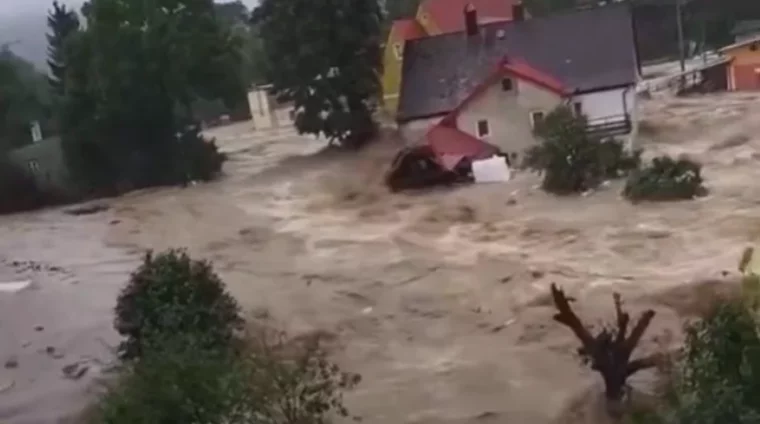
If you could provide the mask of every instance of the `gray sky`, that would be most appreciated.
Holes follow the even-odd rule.
[[[52,5],[52,0],[0,0],[0,16],[14,16],[44,13]],[[78,9],[84,0],[60,0],[58,1]],[[243,0],[241,1],[250,7],[257,3],[257,0]]]

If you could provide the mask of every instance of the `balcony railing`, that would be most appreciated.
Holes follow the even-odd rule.
[[[631,132],[632,128],[632,124],[629,116],[624,114],[620,115],[616,115],[588,121],[587,126],[587,132],[592,135],[599,136],[611,136],[627,134]]]

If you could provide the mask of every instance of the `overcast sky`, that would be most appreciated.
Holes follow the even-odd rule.
[[[0,16],[6,16],[23,15],[36,14],[46,10],[51,6],[53,0],[0,0]],[[59,0],[60,3],[63,3],[78,9],[84,0]],[[252,7],[258,0],[242,0],[247,6]]]

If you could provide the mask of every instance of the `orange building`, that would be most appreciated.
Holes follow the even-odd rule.
[[[728,89],[741,91],[760,90],[760,36],[756,36],[722,48],[720,52],[730,60],[728,67]]]

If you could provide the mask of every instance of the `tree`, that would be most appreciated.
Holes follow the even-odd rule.
[[[72,37],[67,55],[67,92],[62,106],[63,142],[70,168],[85,186],[111,190],[180,183],[196,178],[185,165],[200,162],[186,158],[190,150],[216,156],[216,146],[199,138],[195,140],[203,149],[185,149],[185,144],[178,135],[193,130],[194,117],[193,104],[196,99],[223,99],[231,103],[245,94],[236,39],[216,21],[212,0],[166,0],[147,2],[112,0],[93,0],[85,5],[86,29]],[[203,174],[215,175],[218,169]]]
[[[235,332],[241,328],[243,322],[236,301],[227,293],[223,283],[213,271],[210,263],[203,261],[194,261],[182,250],[170,250],[154,256],[151,252],[146,255],[141,266],[131,275],[129,283],[121,292],[117,301],[115,327],[120,334],[126,337],[120,348],[121,357],[129,359],[139,357],[145,350],[145,346],[172,335],[185,334],[195,348],[231,345],[236,336]]]
[[[616,315],[615,328],[604,328],[594,337],[571,308],[569,301],[564,292],[553,283],[551,289],[552,297],[558,313],[554,315],[554,320],[570,328],[581,343],[579,352],[586,362],[590,364],[592,369],[602,374],[605,386],[605,394],[611,408],[611,412],[618,413],[617,406],[624,397],[627,379],[632,375],[644,369],[651,368],[657,365],[658,356],[654,355],[632,360],[632,353],[639,343],[655,314],[652,310],[645,311],[638,319],[629,334],[630,315],[622,309],[622,301],[618,294],[614,294],[614,300]]]
[[[48,103],[49,88],[44,76],[36,70],[32,64],[22,59],[9,50],[0,50],[0,152],[26,144],[31,142],[30,123],[37,120],[47,129],[48,124],[47,119],[51,113]]]
[[[358,146],[372,135],[375,129],[372,115],[376,105],[376,97],[380,93],[381,43],[382,12],[377,0],[263,0],[253,13],[253,22],[259,29],[268,66],[267,79],[272,85],[272,92],[280,101],[293,101],[295,108],[295,125],[299,132],[323,136],[344,146]]]
[[[414,18],[417,12],[421,0],[384,0],[383,2],[384,10],[387,21],[391,22],[398,19]]]
[[[618,140],[602,140],[588,134],[586,117],[578,116],[568,106],[560,106],[548,114],[536,130],[536,135],[543,141],[527,151],[524,166],[543,173],[542,189],[557,194],[573,194],[596,188],[604,180],[618,178],[639,167],[641,151],[628,152]]]
[[[66,63],[65,46],[66,42],[73,33],[79,30],[80,25],[78,16],[75,11],[67,9],[66,5],[59,4],[58,1],[53,1],[53,9],[48,13],[47,24],[50,31],[47,35],[48,45],[48,65],[50,69],[50,74],[49,81],[54,93],[58,96],[62,96],[65,89],[64,85],[66,70]]]
[[[687,200],[707,194],[707,190],[703,185],[703,179],[701,175],[701,165],[688,159],[681,159],[675,160],[668,156],[662,156],[653,159],[649,165],[630,174],[623,191],[623,195],[633,202],[645,200],[656,201],[681,200]]]

